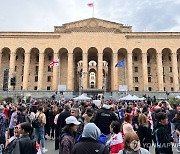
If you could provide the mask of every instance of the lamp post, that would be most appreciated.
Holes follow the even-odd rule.
[[[82,80],[81,75],[80,73],[79,82],[79,95],[81,95],[82,84]]]

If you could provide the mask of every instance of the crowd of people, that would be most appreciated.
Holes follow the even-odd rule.
[[[47,137],[53,141],[54,141],[54,149],[60,154],[131,154],[150,154],[150,148],[153,147],[155,154],[173,154],[173,147],[175,147],[176,151],[180,153],[180,113],[178,105],[174,104],[170,105],[167,101],[151,102],[142,101],[136,102],[131,101],[125,102],[121,102],[113,100],[102,101],[101,105],[97,106],[91,101],[76,101],[70,100],[50,101],[47,100],[43,101],[35,101],[28,105],[24,103],[0,102],[0,153],[7,154],[35,154],[48,153],[48,150],[45,145]]]

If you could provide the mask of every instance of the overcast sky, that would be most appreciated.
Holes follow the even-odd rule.
[[[87,6],[87,4],[92,2],[92,0],[0,0],[0,31],[25,31],[30,32],[34,31],[37,32],[50,32],[54,30],[54,26],[59,26],[65,23],[76,21],[92,17],[92,8]],[[164,31],[171,32],[180,32],[180,0],[94,0],[95,13],[95,17],[102,19],[119,23],[131,25],[134,32],[135,31],[139,31],[143,32],[147,31],[154,32],[160,32]]]

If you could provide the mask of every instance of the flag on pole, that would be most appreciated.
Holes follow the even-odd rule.
[[[123,60],[118,62],[115,66],[116,67],[124,67],[125,65],[125,63],[124,58]]]
[[[54,61],[54,60],[48,65],[51,67],[55,66],[59,66],[59,59],[57,60]]]
[[[94,5],[94,3],[89,3],[87,4],[89,7],[93,7]]]

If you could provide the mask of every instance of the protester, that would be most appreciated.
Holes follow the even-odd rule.
[[[122,125],[122,131],[124,135],[127,133],[131,132],[135,132],[134,131],[133,127],[131,123],[132,123],[132,119],[130,113],[125,113],[124,117],[124,121]]]
[[[150,154],[150,152],[149,151],[145,149],[140,147],[140,142],[138,137],[136,133],[134,132],[130,132],[126,134],[125,133],[124,142],[124,149],[119,151],[118,154]]]
[[[148,150],[149,150],[149,148],[152,143],[152,132],[150,127],[148,123],[148,120],[146,115],[142,113],[143,114],[140,114],[138,119],[139,127],[137,131],[138,136],[140,140],[141,146],[142,147]]]
[[[3,114],[4,109],[3,105],[0,105],[0,146],[2,143],[5,147],[6,140],[5,138],[6,126],[6,117],[4,113]]]
[[[157,116],[157,122],[158,122],[154,130],[155,141],[156,145],[156,154],[162,154],[160,153],[167,154],[173,154],[171,142],[173,142],[173,138],[172,138],[170,133],[169,133],[167,125],[168,123],[168,118],[166,114],[162,112],[158,112],[156,118]]]
[[[32,128],[30,123],[24,122],[25,123],[21,123],[18,128],[19,128],[19,133],[21,134],[20,138],[19,138],[15,140],[16,142],[15,146],[13,150],[13,153],[11,154],[36,154],[38,152],[39,148],[39,146],[37,150],[36,143],[37,142],[33,140],[29,137],[32,135]]]
[[[118,117],[116,115],[112,110],[111,112],[111,108],[110,105],[106,104],[103,104],[102,108],[99,110],[97,112],[95,119],[95,123],[99,129],[100,129],[102,133],[106,135],[107,139],[110,139],[110,125],[112,121],[118,121]]]
[[[110,140],[108,141],[107,141],[106,145],[109,145],[110,149],[110,153],[112,154],[117,153],[122,149],[123,149],[124,145],[123,141],[122,134],[120,131],[121,126],[120,122],[116,121],[113,121],[110,126],[110,130],[112,135],[111,136]]]
[[[45,148],[45,137],[44,139],[45,133],[44,126],[46,123],[46,118],[44,113],[43,112],[43,108],[41,105],[38,110],[38,111],[35,116],[37,117],[35,118],[38,118],[39,123],[39,127],[37,128],[35,128],[35,139],[37,142],[40,138],[42,148],[42,152],[45,153],[49,150]]]
[[[9,137],[15,136],[14,135],[14,128],[15,128],[17,124],[16,125],[17,121],[17,113],[16,106],[12,106],[12,114],[10,119],[9,130]]]
[[[65,119],[66,123],[65,127],[63,128],[61,138],[60,136],[60,141],[59,154],[71,154],[72,149],[75,144],[75,141],[74,134],[77,130],[78,126],[80,123],[74,116],[69,116],[69,117]]]
[[[109,154],[109,152],[106,146],[101,143],[98,142],[98,140],[100,136],[101,133],[99,128],[93,123],[89,123],[85,125],[82,133],[82,137],[79,143],[78,143],[74,146],[72,150],[72,154],[98,154],[96,153],[103,154]]]

